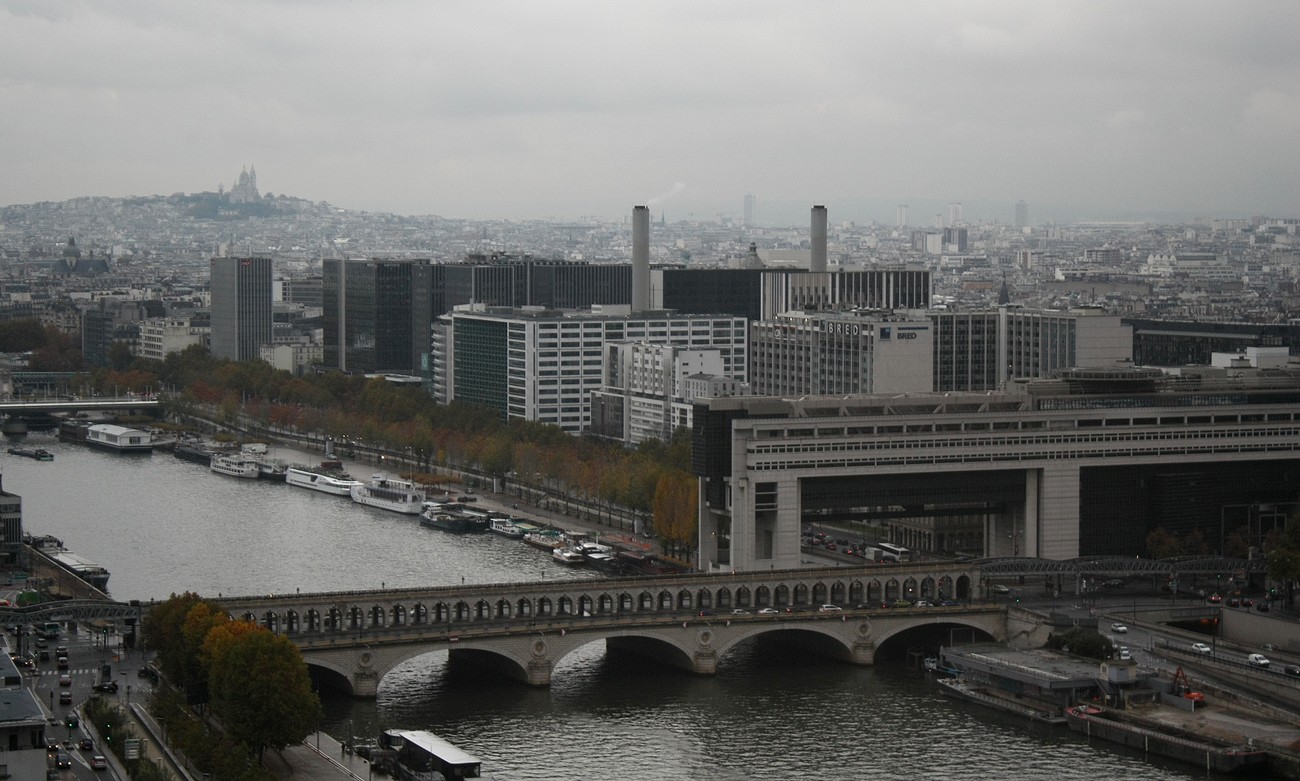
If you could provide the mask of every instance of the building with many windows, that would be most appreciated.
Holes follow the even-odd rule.
[[[215,357],[241,361],[258,359],[260,346],[271,342],[272,320],[272,260],[264,257],[217,257],[210,260],[211,284],[211,353]]]
[[[1013,306],[1004,306],[994,309],[970,311],[932,310],[926,313],[934,328],[934,391],[983,391],[999,389],[1012,379],[1048,377],[1055,370],[1077,367],[1114,367],[1132,364],[1132,328],[1120,319],[1094,308],[1062,310],[1025,309]]]
[[[669,344],[653,344],[638,342],[606,343],[604,353],[605,384],[592,394],[591,422],[587,432],[595,435],[618,440],[629,446],[653,439],[668,440],[676,429],[692,427],[693,400],[705,396],[748,394],[748,383],[725,375],[722,352],[719,348],[698,349]]]
[[[407,374],[418,373],[428,351],[432,313],[432,267],[428,260],[396,259],[326,259],[322,265],[323,363],[326,368],[355,373],[396,372]]]
[[[932,389],[933,330],[930,321],[922,317],[895,316],[891,313],[869,312],[814,313],[790,312],[773,319],[750,323],[750,384],[755,395],[823,395],[873,393],[927,392]]]
[[[786,398],[741,397],[708,399],[696,403],[692,463],[699,480],[699,567],[744,570],[796,567],[800,562],[800,538],[805,525],[822,520],[884,527],[889,540],[915,550],[986,557],[1024,556],[1048,559],[1147,555],[1146,535],[1160,528],[1178,538],[1197,538],[1222,553],[1236,530],[1254,546],[1300,508],[1300,372],[1204,368],[1170,377],[1155,369],[1064,370],[1053,379],[1016,382],[997,392]]]
[[[591,395],[605,384],[604,355],[606,344],[617,342],[646,342],[700,350],[717,349],[723,376],[743,380],[746,374],[746,325],[743,317],[687,315],[661,311],[631,313],[628,306],[596,307],[589,311],[497,308],[471,305],[458,307],[437,320],[430,362],[433,395],[442,402],[467,401],[486,405],[498,410],[502,419],[517,418],[554,424],[575,435],[591,425]]]
[[[190,346],[203,344],[207,329],[192,326],[189,317],[148,318],[139,323],[139,340],[136,356],[161,361],[170,353],[182,351]]]
[[[878,269],[855,271],[810,272],[802,269],[765,269],[761,268],[713,269],[662,268],[651,271],[651,298],[656,306],[682,313],[726,313],[754,320],[771,319],[782,313],[794,310],[825,310],[925,308],[930,304],[932,289],[930,271],[923,269]]]

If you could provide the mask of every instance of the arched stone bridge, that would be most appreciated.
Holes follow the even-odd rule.
[[[308,664],[332,671],[346,680],[355,696],[375,696],[381,677],[408,658],[447,648],[452,658],[474,658],[533,685],[548,685],[557,662],[580,646],[603,638],[610,648],[632,651],[702,674],[715,673],[718,658],[742,640],[774,632],[824,654],[856,664],[872,664],[879,644],[906,629],[943,624],[971,627],[999,640],[1008,636],[1006,611],[1003,607],[969,601],[979,590],[979,568],[971,564],[919,564],[655,577],[559,581],[224,598],[218,600],[235,619],[253,620],[294,641]],[[897,600],[955,601],[948,606],[913,608],[882,607]],[[819,612],[823,603],[844,606],[842,611]]]

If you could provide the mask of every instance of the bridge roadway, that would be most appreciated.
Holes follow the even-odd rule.
[[[98,397],[94,398],[13,400],[0,401],[0,415],[9,416],[21,416],[25,414],[39,414],[89,412],[152,410],[159,406],[159,401],[155,398],[109,398]]]
[[[308,664],[335,673],[359,697],[375,697],[382,676],[410,658],[446,648],[452,659],[472,659],[533,685],[548,686],[557,663],[580,646],[602,638],[610,649],[633,651],[700,674],[714,674],[718,659],[742,640],[775,632],[814,651],[855,664],[872,664],[879,644],[908,629],[946,625],[969,627],[1000,641],[1010,636],[1006,607],[969,600],[979,592],[979,565],[938,562],[900,565],[495,584],[448,587],[274,595],[217,599],[235,619],[253,620],[295,642]],[[919,608],[881,608],[899,599],[955,600],[957,605]],[[822,604],[848,606],[840,611],[820,612]],[[781,611],[760,614],[762,607]]]

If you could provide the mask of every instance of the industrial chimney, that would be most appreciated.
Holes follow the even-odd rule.
[[[811,213],[811,253],[809,269],[813,272],[827,272],[827,211],[825,205],[813,205]]]
[[[632,289],[631,312],[636,313],[650,310],[649,226],[650,214],[647,206],[640,205],[634,207],[632,219]]]

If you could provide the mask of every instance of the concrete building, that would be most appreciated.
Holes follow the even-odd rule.
[[[872,393],[927,392],[933,388],[933,330],[929,319],[867,313],[812,313],[790,312],[773,319],[750,324],[750,383],[754,394],[768,396],[834,395]]]
[[[631,314],[628,307],[599,307],[589,311],[493,308],[472,305],[459,307],[440,318],[434,330],[430,369],[433,396],[444,403],[459,400],[483,404],[498,410],[502,419],[517,418],[554,424],[571,433],[580,433],[591,426],[591,395],[605,385],[604,356],[607,343],[640,342],[701,350],[716,349],[721,359],[721,375],[743,381],[747,371],[745,319],[731,316],[695,316],[660,311]]]
[[[289,372],[300,376],[306,373],[313,367],[319,365],[323,362],[323,345],[306,343],[264,345],[260,350],[260,359],[270,364],[276,369]]]
[[[651,439],[668,440],[676,429],[691,427],[694,400],[705,395],[731,395],[748,393],[748,383],[725,375],[722,351],[718,349],[693,349],[675,345],[622,342],[606,344],[604,353],[605,386],[592,394],[591,422],[588,432],[595,435],[618,440],[630,447]]]
[[[188,317],[147,318],[139,323],[139,341],[136,356],[161,361],[170,353],[182,351],[190,346],[203,344],[207,329],[193,327]]]
[[[1014,228],[1019,231],[1029,226],[1028,204],[1024,200],[1020,200],[1015,204],[1013,224]]]
[[[22,501],[21,496],[7,492],[0,486],[0,564],[10,568],[17,568],[26,564],[24,553],[22,511]]]
[[[784,398],[755,397],[708,399],[696,405],[692,465],[700,481],[699,567],[744,570],[798,567],[803,526],[825,519],[883,527],[889,540],[915,550],[983,556],[1025,556],[1049,559],[1146,555],[1145,537],[1159,527],[1180,538],[1199,534],[1211,548],[1222,550],[1226,535],[1244,524],[1254,545],[1300,506],[1300,372],[1270,375],[1209,369],[1171,379],[1157,370],[1066,370],[1054,379],[1014,383],[1003,392]]]
[[[1126,318],[1122,321],[1133,330],[1133,358],[1136,365],[1172,367],[1210,364],[1214,353],[1242,353],[1250,347],[1286,347],[1291,355],[1300,355],[1300,323],[1250,323],[1164,319]]]
[[[934,327],[934,391],[986,391],[1000,388],[1013,379],[1046,377],[1054,370],[1077,367],[1116,367],[1131,364],[1133,331],[1122,319],[1094,308],[1079,308],[1062,311],[1004,306],[980,311],[933,310],[926,312]]]
[[[272,306],[272,261],[264,257],[217,257],[210,260],[210,272],[212,299],[211,310],[211,353],[215,357],[241,361],[258,359],[260,346],[271,342]]]

